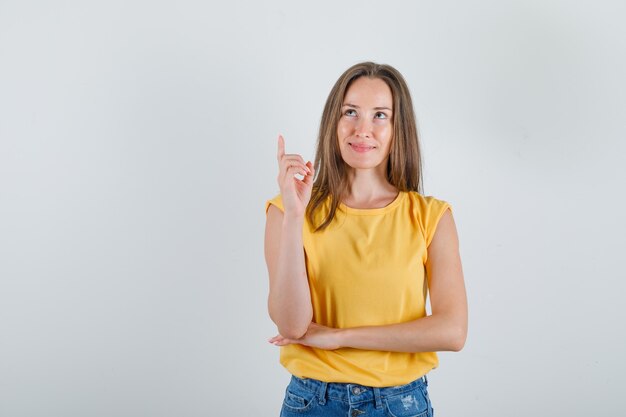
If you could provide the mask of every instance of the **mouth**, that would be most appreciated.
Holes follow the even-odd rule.
[[[375,146],[365,145],[367,144],[361,144],[351,143],[349,142],[350,147],[355,151],[360,153],[367,152],[376,148]]]

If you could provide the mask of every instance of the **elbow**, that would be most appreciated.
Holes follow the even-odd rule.
[[[462,350],[465,344],[467,336],[467,330],[466,326],[456,326],[451,330],[450,341],[450,351],[458,352]]]
[[[277,327],[279,334],[284,337],[288,339],[293,339],[293,340],[302,338],[308,330],[309,326],[312,321],[312,315],[306,319],[300,320],[297,322],[291,320],[287,322],[285,321],[274,321]]]
[[[305,335],[308,330],[309,326],[313,319],[312,311],[302,314],[299,320],[293,317],[287,317],[283,314],[277,314],[270,309],[269,313],[271,319],[277,327],[279,334],[284,337],[290,339],[299,339]]]
[[[308,329],[308,325],[305,327],[279,327],[278,330],[280,335],[288,339],[296,340],[302,338],[306,333]]]

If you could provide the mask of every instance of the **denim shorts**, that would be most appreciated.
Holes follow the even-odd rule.
[[[349,383],[329,383],[309,378],[302,378],[292,375],[291,380],[286,389],[281,411],[280,417],[303,416],[380,417],[434,417],[434,411],[427,391],[428,381],[425,375],[416,380],[405,385],[385,387],[373,387]]]

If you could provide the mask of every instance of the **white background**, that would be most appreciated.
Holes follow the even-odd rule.
[[[414,1],[303,2],[111,1],[0,1],[0,416],[277,416],[289,375],[278,363],[278,349],[266,342],[276,331],[266,312],[268,281],[263,254],[264,202],[277,193],[276,136],[284,133],[288,151],[312,159],[322,106],[334,81],[352,64],[366,59],[393,65],[405,75],[414,97],[426,165],[424,193],[451,202],[458,228],[470,309],[469,337],[463,351],[440,353],[440,367],[429,374],[429,392],[438,416],[614,416],[623,412],[625,364],[624,301],[626,109],[626,7],[623,1]]]

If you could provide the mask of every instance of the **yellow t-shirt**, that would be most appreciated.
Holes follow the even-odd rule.
[[[426,270],[427,248],[433,238],[437,223],[447,208],[451,208],[447,202],[411,191],[399,193],[395,200],[385,207],[373,209],[354,209],[341,204],[331,224],[321,232],[313,233],[313,227],[305,220],[303,227],[303,240],[306,267],[313,308],[313,322],[335,328],[393,324],[410,321],[426,316],[425,303],[427,292]],[[312,378],[328,382],[344,382],[379,387],[407,384],[439,366],[436,352],[393,352],[343,348],[332,350],[319,349],[296,344],[281,347],[280,362],[290,373],[302,378]],[[315,212],[317,225],[328,213],[330,198]],[[266,214],[271,203],[284,212],[280,194],[265,203]]]

